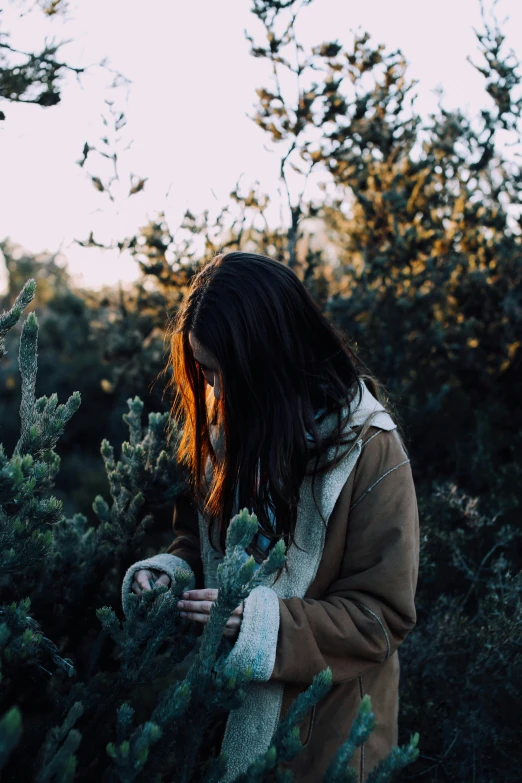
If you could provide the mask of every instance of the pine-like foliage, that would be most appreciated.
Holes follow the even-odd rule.
[[[520,66],[497,25],[486,22],[477,34],[476,68],[485,83],[484,103],[475,118],[445,105],[444,95],[432,116],[420,116],[405,55],[361,32],[351,44],[316,40],[312,47],[300,40],[296,15],[307,15],[308,0],[254,0],[250,55],[266,61],[267,80],[258,86],[254,120],[279,159],[290,224],[267,225],[265,210],[273,198],[253,183],[237,184],[217,215],[187,211],[180,225],[169,226],[163,213],[115,244],[139,261],[145,277],[129,290],[77,291],[48,253],[32,257],[7,243],[0,243],[9,273],[9,289],[1,305],[8,310],[26,279],[38,278],[39,387],[48,395],[68,396],[73,378],[85,401],[60,440],[62,466],[54,487],[70,517],[53,524],[53,546],[41,560],[38,578],[16,572],[2,580],[2,601],[7,604],[31,596],[31,610],[62,657],[72,658],[79,681],[95,685],[108,709],[100,712],[108,730],[88,730],[96,700],[86,698],[77,775],[87,778],[104,769],[105,742],[114,741],[115,708],[106,700],[121,654],[94,618],[98,606],[118,606],[122,570],[148,546],[159,550],[152,537],[167,528],[165,490],[146,493],[133,529],[123,514],[120,531],[91,517],[92,496],[107,494],[99,445],[104,435],[117,445],[127,437],[121,418],[127,398],[139,395],[146,411],[162,409],[160,396],[151,397],[149,383],[163,368],[165,313],[175,313],[195,272],[215,251],[256,250],[291,265],[327,314],[341,326],[396,402],[407,436],[419,501],[422,533],[416,628],[401,647],[401,735],[420,730],[424,748],[407,777],[429,780],[519,781],[519,707],[522,691],[522,658],[520,525],[522,350],[521,117]],[[47,694],[68,694],[72,679],[48,657],[26,677],[2,682],[3,711],[16,701],[23,711],[25,732],[17,753],[16,770],[31,769],[44,714],[61,727],[73,700],[53,720]],[[7,335],[8,354],[0,365],[2,396],[2,439],[10,453],[18,441],[19,375],[14,361],[18,327]],[[102,181],[108,146],[105,134],[98,145],[86,143],[79,166],[92,169],[87,183],[106,195],[111,182]],[[150,717],[161,678],[131,697],[137,724]],[[330,182],[323,195],[310,201],[303,185],[311,172]],[[137,527],[147,515],[156,521],[139,545]],[[166,461],[177,483],[181,478],[176,464]],[[85,245],[103,247],[91,234]],[[6,720],[16,736],[16,716]],[[92,743],[92,758],[82,749]]]
[[[256,571],[253,557],[242,563],[242,555],[258,529],[258,519],[244,508],[229,524],[225,557],[218,569],[219,596],[202,633],[195,633],[191,622],[182,618],[176,605],[190,579],[189,572],[179,568],[172,586],[155,588],[139,598],[131,594],[129,616],[122,622],[111,606],[93,607],[103,594],[118,606],[118,588],[125,569],[135,556],[151,519],[148,500],[159,495],[169,503],[184,486],[184,475],[172,459],[172,439],[167,438],[167,414],[150,414],[146,429],[142,424],[142,402],[137,398],[128,400],[129,412],[123,416],[129,428],[129,441],[123,444],[119,461],[107,440],[101,449],[110,487],[111,504],[98,495],[92,505],[98,523],[91,525],[83,514],[65,519],[60,502],[50,495],[60,462],[54,449],[64,428],[81,403],[77,392],[63,405],[54,396],[35,398],[38,327],[35,313],[30,314],[22,327],[19,357],[22,386],[20,437],[10,457],[0,452],[0,588],[3,602],[0,606],[0,768],[5,781],[24,779],[42,783],[79,780],[137,781],[218,782],[226,772],[226,756],[209,753],[207,740],[215,718],[241,705],[251,672],[241,674],[226,662],[232,643],[222,634],[227,620],[241,600],[285,563],[284,542],[280,542]],[[320,672],[282,719],[269,748],[238,781],[292,780],[292,773],[282,766],[300,751],[299,724],[307,712],[331,688],[331,672]],[[369,735],[375,724],[369,697],[365,697],[350,733],[324,778],[326,783],[356,780],[349,764],[354,751]],[[416,759],[418,738],[415,733],[407,747],[395,750],[370,780],[387,781],[392,773]],[[0,316],[0,337],[15,325],[34,296],[35,282],[29,281],[9,312]],[[136,695],[162,678],[168,679],[148,717],[134,722]],[[193,656],[185,677],[172,677],[175,667],[189,656]],[[91,641],[84,650],[78,649],[78,626]]]

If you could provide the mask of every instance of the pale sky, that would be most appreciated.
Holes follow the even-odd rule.
[[[51,108],[1,103],[7,118],[0,126],[0,238],[8,237],[33,252],[62,250],[78,283],[93,286],[136,278],[136,265],[129,258],[79,247],[74,240],[86,238],[91,230],[104,241],[130,235],[160,210],[165,210],[171,229],[177,228],[187,207],[196,214],[209,207],[212,215],[224,205],[239,176],[244,189],[257,180],[274,201],[273,221],[279,220],[278,180],[279,150],[246,114],[253,113],[256,86],[271,87],[264,61],[252,58],[243,32],[245,28],[263,43],[261,25],[250,11],[250,0],[149,0],[146,4],[124,0],[70,0],[67,17],[47,19],[35,11],[21,19],[14,6],[3,6],[2,29],[12,32],[11,44],[20,48],[40,47],[44,36],[73,39],[63,50],[64,60],[81,66],[108,57],[111,65],[131,80],[126,105],[122,89],[117,96],[129,119],[123,137],[134,141],[122,161],[122,175],[132,173],[149,177],[144,191],[128,200],[122,194],[114,206],[94,189],[85,170],[76,165],[85,141],[94,142],[105,132],[99,115],[106,110],[104,98],[117,97],[106,88],[110,77],[96,68],[81,77],[81,86],[70,76],[60,104]],[[382,42],[390,49],[401,48],[410,64],[409,76],[417,80],[418,107],[425,116],[436,107],[435,87],[443,85],[446,108],[460,107],[474,114],[488,103],[482,79],[465,59],[468,54],[479,61],[473,27],[482,29],[478,0],[316,0],[300,14],[299,38],[306,46],[336,39],[349,46],[355,30],[368,30],[375,42]],[[522,3],[518,0],[498,0],[497,13],[508,35],[508,43],[522,59]]]

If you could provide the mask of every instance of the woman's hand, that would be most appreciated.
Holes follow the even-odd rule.
[[[217,600],[219,590],[215,589],[206,588],[204,589],[194,590],[188,591],[183,594],[183,600],[179,601],[177,606],[181,611],[181,616],[203,624],[207,623],[210,618],[210,610],[213,603]],[[223,635],[235,640],[238,636],[242,620],[243,612],[243,602],[234,611],[227,622]]]
[[[140,596],[143,592],[151,590],[153,586],[156,587],[163,585],[170,586],[171,578],[165,573],[155,569],[142,569],[135,572],[131,588],[132,592]]]

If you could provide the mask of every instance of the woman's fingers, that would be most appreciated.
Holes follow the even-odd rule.
[[[146,590],[150,590],[151,588],[150,580],[152,579],[152,573],[148,570],[138,570],[135,575],[135,580],[142,591]]]
[[[164,585],[169,586],[171,581],[170,577],[165,573],[151,569],[141,569],[134,574],[131,590],[139,596],[144,592],[151,590],[153,586],[155,587]]]
[[[191,619],[197,619],[196,615],[209,617],[212,604],[217,600],[218,594],[218,589],[209,588],[186,591],[183,595],[183,599],[178,602],[177,606],[181,611],[181,616]]]
[[[149,584],[148,579],[145,575],[147,572],[142,570],[135,572],[133,577],[133,581],[131,587],[132,592],[139,596],[146,590],[151,588]]]
[[[187,619],[193,620],[204,624],[208,622],[210,618],[210,614],[207,612],[197,612],[193,611],[189,612],[184,611],[180,614]],[[225,627],[229,629],[236,630],[240,627],[241,621],[240,617],[236,616],[232,616],[228,619]]]
[[[215,601],[218,596],[218,589],[206,588],[204,589],[197,589],[184,592],[183,597],[185,599],[190,599],[198,601]]]
[[[154,583],[154,587],[156,587],[164,585],[168,587],[170,584],[170,577],[166,574],[162,574],[162,575],[158,577]]]
[[[241,623],[241,617],[231,616],[227,622],[224,630],[223,635],[229,638],[237,638],[240,629]]]
[[[184,599],[179,601],[177,605],[182,612],[183,616],[187,616],[191,613],[196,613],[210,615],[211,606],[215,603],[215,600],[188,600],[185,596]],[[215,593],[217,594],[217,590],[196,590],[192,591],[189,591],[183,595],[196,598],[195,594],[202,596],[210,596]],[[233,611],[232,616],[241,618],[243,614],[244,602],[240,602],[242,603]]]
[[[187,613],[202,613],[208,615],[210,614],[210,609],[214,602],[210,601],[193,601],[183,600],[178,603],[178,607]]]

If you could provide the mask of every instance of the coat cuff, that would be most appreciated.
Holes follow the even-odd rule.
[[[231,664],[238,667],[239,671],[244,672],[247,667],[252,667],[252,681],[267,682],[271,676],[275,663],[280,618],[279,599],[277,595],[271,588],[264,586],[255,587],[244,602],[244,609],[239,634],[231,651],[224,662],[226,665]]]
[[[130,566],[123,579],[122,588],[122,604],[124,613],[128,615],[128,597],[131,592],[131,589],[134,573],[140,569],[151,568],[166,573],[174,582],[176,569],[180,568],[189,571],[191,575],[191,581],[187,586],[187,591],[195,588],[195,577],[192,569],[187,562],[178,556],[165,553],[161,553],[150,558],[139,561]]]

